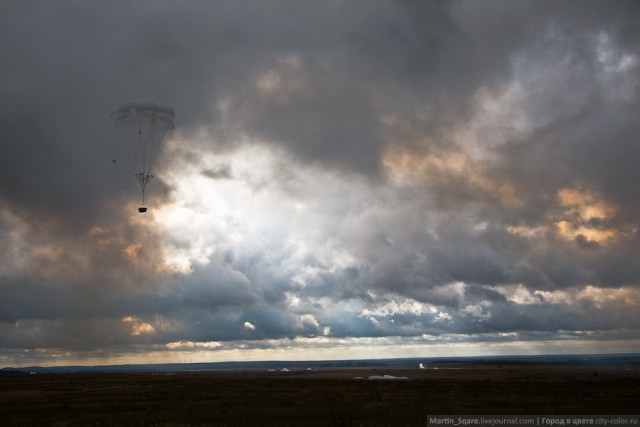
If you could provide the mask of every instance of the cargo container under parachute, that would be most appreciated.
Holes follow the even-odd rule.
[[[129,147],[132,154],[131,170],[128,179],[135,175],[141,187],[142,206],[137,209],[141,213],[146,212],[145,201],[145,189],[154,176],[152,173],[154,165],[164,145],[168,132],[174,128],[174,112],[172,108],[152,103],[128,103],[120,106],[109,116],[114,125],[121,133],[124,143]],[[117,159],[112,160],[115,172]]]

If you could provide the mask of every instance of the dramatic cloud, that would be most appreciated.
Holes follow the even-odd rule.
[[[257,1],[2,2],[0,27],[0,365],[269,358],[340,358],[462,354],[627,351],[640,350],[640,169],[636,164],[640,154],[640,5],[634,1],[513,1]],[[107,117],[116,106],[128,101],[150,101],[172,106],[177,121],[147,190],[148,214],[138,214],[139,190],[134,178],[128,187],[130,155]]]

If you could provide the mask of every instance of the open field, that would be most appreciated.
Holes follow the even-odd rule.
[[[611,369],[604,366],[553,364],[443,365],[437,369],[420,369],[403,367],[323,369],[269,372],[263,369],[259,370],[164,373],[97,373],[6,375],[0,377],[0,426],[186,426],[269,426],[425,426],[427,415],[448,414],[638,414],[640,392],[640,370],[636,367]],[[409,377],[409,380],[366,380],[370,376]]]

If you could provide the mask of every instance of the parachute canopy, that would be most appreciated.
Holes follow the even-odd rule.
[[[174,128],[174,112],[172,108],[152,103],[126,103],[117,108],[110,116],[111,122],[120,130],[125,143],[133,150],[133,171],[140,184],[142,193],[142,202],[144,206],[144,195],[147,184],[153,178],[152,169],[158,157],[168,132]]]

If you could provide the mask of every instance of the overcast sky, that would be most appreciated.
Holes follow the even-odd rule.
[[[640,351],[640,3],[636,1],[297,1],[149,1],[0,0],[0,366],[267,359],[301,359]],[[140,190],[135,181],[122,191],[114,179],[112,158],[117,157],[116,179],[127,182],[129,154],[108,116],[120,104],[133,101],[157,102],[174,108],[176,121],[146,192],[147,214],[139,214]]]

